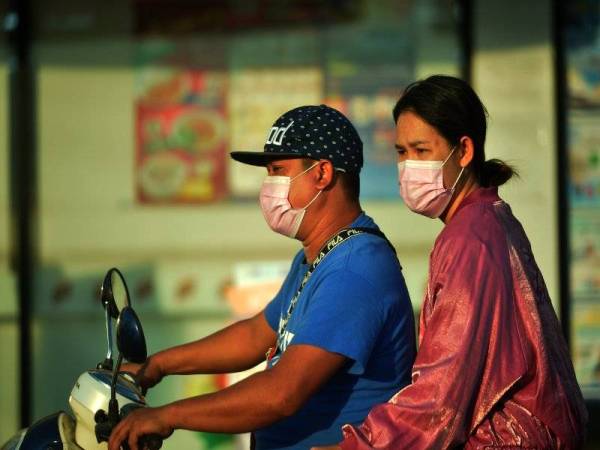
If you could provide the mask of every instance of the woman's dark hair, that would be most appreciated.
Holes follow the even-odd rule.
[[[487,124],[487,112],[480,99],[471,87],[464,81],[454,77],[441,75],[435,75],[426,79],[417,81],[407,86],[392,112],[395,123],[402,112],[409,111],[414,112],[435,129],[453,146],[458,145],[462,136],[469,136],[474,144],[474,156],[470,166],[478,182],[482,187],[499,186],[505,183],[514,175],[518,175],[514,168],[502,161],[497,159],[486,161],[484,148]]]

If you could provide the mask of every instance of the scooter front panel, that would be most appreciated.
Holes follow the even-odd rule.
[[[16,449],[21,450],[63,450],[63,444],[60,433],[59,426],[59,416],[66,413],[60,411],[39,420],[26,430],[26,432],[20,444]]]

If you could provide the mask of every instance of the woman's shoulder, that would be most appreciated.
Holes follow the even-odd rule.
[[[488,251],[492,254],[507,251],[507,243],[506,234],[496,210],[498,205],[493,203],[478,202],[470,204],[459,211],[456,215],[443,229],[436,240],[434,247],[434,253],[442,254],[450,250],[466,252],[477,252]]]

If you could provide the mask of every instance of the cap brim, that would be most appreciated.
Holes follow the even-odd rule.
[[[307,156],[291,152],[263,152],[234,151],[230,152],[230,156],[235,160],[242,163],[257,166],[265,166],[269,163],[275,160],[281,159],[304,158]]]

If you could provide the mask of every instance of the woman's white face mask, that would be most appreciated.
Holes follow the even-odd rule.
[[[266,221],[270,228],[276,232],[292,238],[296,237],[296,235],[304,217],[307,208],[315,201],[322,191],[319,191],[307,205],[302,208],[292,208],[288,198],[291,184],[292,180],[293,181],[318,165],[318,161],[310,167],[297,175],[293,178],[286,176],[267,176],[263,182],[259,198],[262,211]]]
[[[409,209],[419,214],[432,218],[436,218],[440,216],[447,207],[452,197],[455,188],[465,168],[463,167],[451,188],[445,188],[443,181],[443,167],[457,148],[455,146],[444,161],[431,161],[409,160],[398,163],[398,173],[400,189],[400,194]]]

